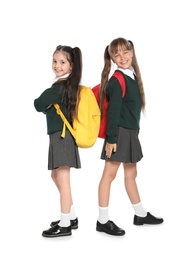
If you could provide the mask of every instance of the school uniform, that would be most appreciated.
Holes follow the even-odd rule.
[[[63,98],[63,82],[59,81],[53,84],[51,88],[46,89],[38,98],[34,100],[34,104],[35,108],[38,112],[42,112],[46,114],[47,126],[47,133],[49,136],[49,142],[48,165],[48,170],[56,169],[61,166],[67,166],[77,168],[81,168],[81,164],[80,159],[78,148],[73,137],[70,133],[68,129],[66,131],[65,138],[61,138],[61,134],[63,127],[63,122],[61,118],[57,113],[53,105],[48,109],[49,105],[57,103],[61,106],[62,111],[66,117],[70,124],[72,124],[71,120],[68,116],[66,102]]]
[[[108,121],[106,133],[106,137],[104,142],[102,151],[101,155],[101,159],[105,160],[130,163],[135,163],[141,160],[143,156],[141,145],[138,137],[140,126],[141,102],[141,98],[137,82],[136,77],[132,71],[127,69],[123,70],[119,68],[116,70],[121,72],[125,78],[126,88],[126,93],[123,99],[122,96],[122,90],[120,85],[118,81],[115,77],[110,78],[106,86],[106,96],[108,100]],[[112,153],[111,158],[107,158],[106,155],[105,148],[106,142],[112,144],[117,143],[117,151]]]

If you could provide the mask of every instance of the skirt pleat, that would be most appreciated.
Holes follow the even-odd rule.
[[[117,151],[112,153],[112,154],[111,158],[107,158],[106,155],[105,149],[106,139],[104,142],[102,151],[101,155],[101,159],[111,161],[123,162],[128,163],[135,163],[141,160],[143,156],[141,145],[138,137],[139,131],[140,130],[135,130],[123,128],[124,127],[119,127],[118,130],[117,147]]]
[[[81,164],[80,159],[78,148],[74,140],[74,139],[68,130],[66,132],[65,138],[61,138],[61,132],[56,132],[50,135],[49,138],[49,145],[48,164],[48,170],[56,169],[57,168],[61,166],[65,166],[77,168],[81,168]]]

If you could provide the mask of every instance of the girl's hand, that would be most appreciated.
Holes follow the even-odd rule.
[[[117,146],[116,142],[115,144],[106,143],[105,149],[106,155],[106,157],[110,158],[112,154],[112,152],[116,152]]]

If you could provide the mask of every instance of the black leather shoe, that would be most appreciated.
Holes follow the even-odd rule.
[[[68,236],[72,234],[71,230],[71,226],[65,227],[61,227],[58,225],[56,225],[54,226],[49,229],[42,232],[42,236],[47,237],[54,238],[52,237]]]
[[[77,229],[78,227],[78,218],[73,219],[75,220],[70,220],[71,224],[71,228],[73,229]],[[50,226],[52,227],[59,224],[60,222],[60,220],[56,221],[51,222]]]
[[[117,226],[114,222],[109,220],[110,221],[108,221],[104,224],[102,224],[98,221],[97,220],[96,230],[100,232],[104,232],[110,235],[119,236],[121,236],[125,234],[125,231]]]
[[[163,218],[158,218],[152,215],[148,212],[147,211],[147,216],[145,217],[140,217],[135,215],[134,217],[133,224],[136,225],[151,224],[151,225],[160,224],[163,222]]]

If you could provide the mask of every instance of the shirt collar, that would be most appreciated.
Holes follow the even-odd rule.
[[[117,70],[119,70],[123,72],[125,74],[130,77],[134,80],[135,80],[135,72],[133,68],[129,69],[123,69],[118,67]]]
[[[71,74],[69,73],[66,74],[62,76],[58,76],[57,78],[57,76],[53,79],[53,83],[54,83],[60,79],[62,78],[66,78]]]

